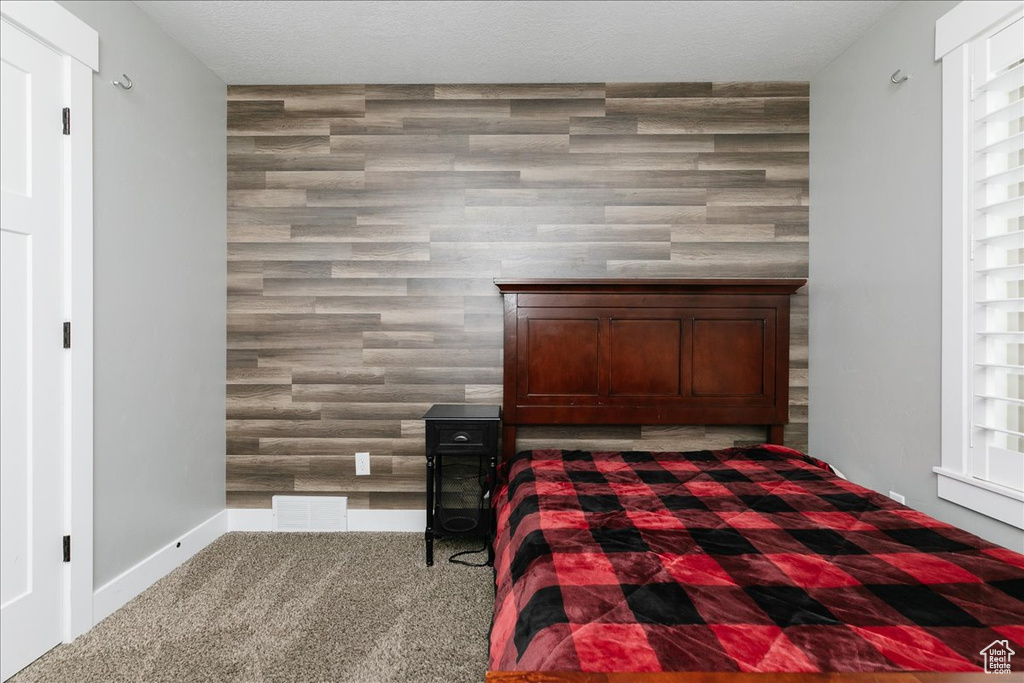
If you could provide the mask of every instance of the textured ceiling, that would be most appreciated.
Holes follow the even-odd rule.
[[[248,1],[191,1],[137,0],[136,4],[229,84],[401,83],[808,80],[898,2],[838,1],[717,2],[473,1],[404,2]]]

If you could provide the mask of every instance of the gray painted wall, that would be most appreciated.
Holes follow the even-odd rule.
[[[810,385],[809,444],[811,453],[836,464],[851,480],[885,493],[891,490],[904,494],[909,505],[1009,548],[1024,549],[1024,534],[1010,526],[938,498],[932,467],[939,464],[940,444],[941,204],[941,64],[934,61],[934,22],[957,2],[903,2],[811,80],[810,235]],[[888,77],[899,67],[912,78],[900,86],[891,85]]]
[[[224,508],[225,468],[224,434],[226,302],[226,123],[225,84],[130,2],[61,2],[100,34],[100,72],[94,78],[95,280],[95,542],[94,579],[98,587]],[[134,90],[125,93],[110,84],[125,71],[135,81]]]

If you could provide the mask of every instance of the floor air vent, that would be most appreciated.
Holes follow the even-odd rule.
[[[272,532],[334,532],[347,530],[347,497],[311,496],[273,496]]]

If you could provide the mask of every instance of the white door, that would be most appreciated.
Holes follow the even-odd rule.
[[[0,131],[2,206],[0,213],[0,679],[7,678],[62,641],[62,446],[64,361],[62,335],[62,100],[63,57],[4,21],[0,23]]]

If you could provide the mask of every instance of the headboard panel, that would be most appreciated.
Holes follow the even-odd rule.
[[[768,441],[781,444],[788,417],[790,296],[807,281],[800,279],[631,279],[495,280],[504,297],[503,457],[514,455],[517,426],[529,425],[574,424],[763,424],[769,427]]]

